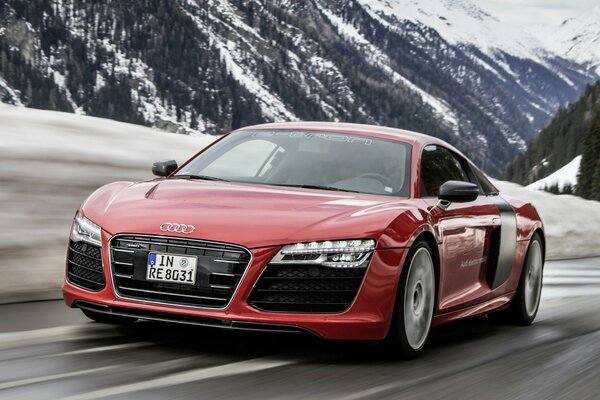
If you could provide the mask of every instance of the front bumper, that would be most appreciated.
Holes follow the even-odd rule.
[[[354,301],[348,309],[340,313],[297,313],[261,311],[249,305],[247,300],[255,284],[278,248],[261,248],[252,250],[252,261],[228,305],[223,309],[189,307],[176,305],[162,304],[119,298],[115,294],[109,266],[108,245],[110,237],[103,237],[102,258],[106,284],[102,290],[95,292],[88,291],[72,284],[65,278],[63,288],[63,294],[66,304],[70,307],[86,308],[93,311],[133,316],[143,319],[175,322],[229,329],[245,329],[249,330],[291,332],[308,331],[327,339],[362,340],[379,340],[385,338],[391,321],[398,282],[407,249],[383,249],[375,251],[365,277]]]

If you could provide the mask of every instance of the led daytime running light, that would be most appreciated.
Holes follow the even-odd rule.
[[[361,253],[373,251],[375,248],[375,241],[371,239],[364,240],[350,240],[330,241],[303,243],[299,243],[292,245],[285,246],[280,252],[284,255],[315,254],[330,253]]]

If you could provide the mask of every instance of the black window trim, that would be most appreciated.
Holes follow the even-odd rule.
[[[478,185],[480,189],[480,194],[487,196],[498,196],[500,193],[498,189],[494,186],[492,182],[490,182],[482,171],[474,165],[471,161],[467,160],[467,162],[471,171],[474,176],[475,180]],[[495,189],[491,191],[485,191],[483,183],[482,185],[481,179],[485,179],[491,188]]]
[[[419,160],[419,176],[418,174],[419,182],[419,197],[424,199],[429,198],[437,198],[437,196],[424,196],[421,189],[422,189],[421,181],[422,177],[422,164],[423,156],[424,152],[427,147],[434,146],[442,148],[450,153],[454,157],[461,167],[463,171],[469,180],[469,183],[475,183],[479,188],[480,195],[484,195],[486,196],[494,194],[499,194],[494,192],[486,193],[477,176],[473,170],[472,162],[455,151],[443,145],[436,143],[428,143],[423,146]]]

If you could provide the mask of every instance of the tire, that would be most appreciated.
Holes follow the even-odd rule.
[[[133,324],[136,320],[135,318],[106,314],[82,309],[83,314],[90,319],[96,322],[105,324],[116,325],[124,326]]]
[[[406,259],[399,284],[395,305],[395,309],[391,327],[387,339],[387,345],[395,355],[405,358],[413,358],[421,353],[428,339],[435,306],[436,292],[436,283],[434,261],[430,247],[425,241],[419,240],[413,245]]]
[[[521,326],[528,326],[533,322],[538,312],[542,288],[543,269],[544,261],[542,241],[540,235],[536,232],[531,239],[525,259],[521,276],[515,297],[508,308],[495,312],[489,314],[490,319],[496,322],[504,323]]]

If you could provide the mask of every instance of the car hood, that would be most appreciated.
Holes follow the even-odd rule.
[[[83,213],[110,234],[129,233],[155,234],[178,236],[239,244],[250,248],[271,246],[297,242],[357,238],[379,238],[389,224],[400,214],[411,207],[409,200],[394,197],[249,184],[178,179],[163,179],[136,183],[120,182],[103,187],[93,194],[82,206]],[[195,225],[195,231],[188,235],[161,232],[160,227],[165,222]]]

